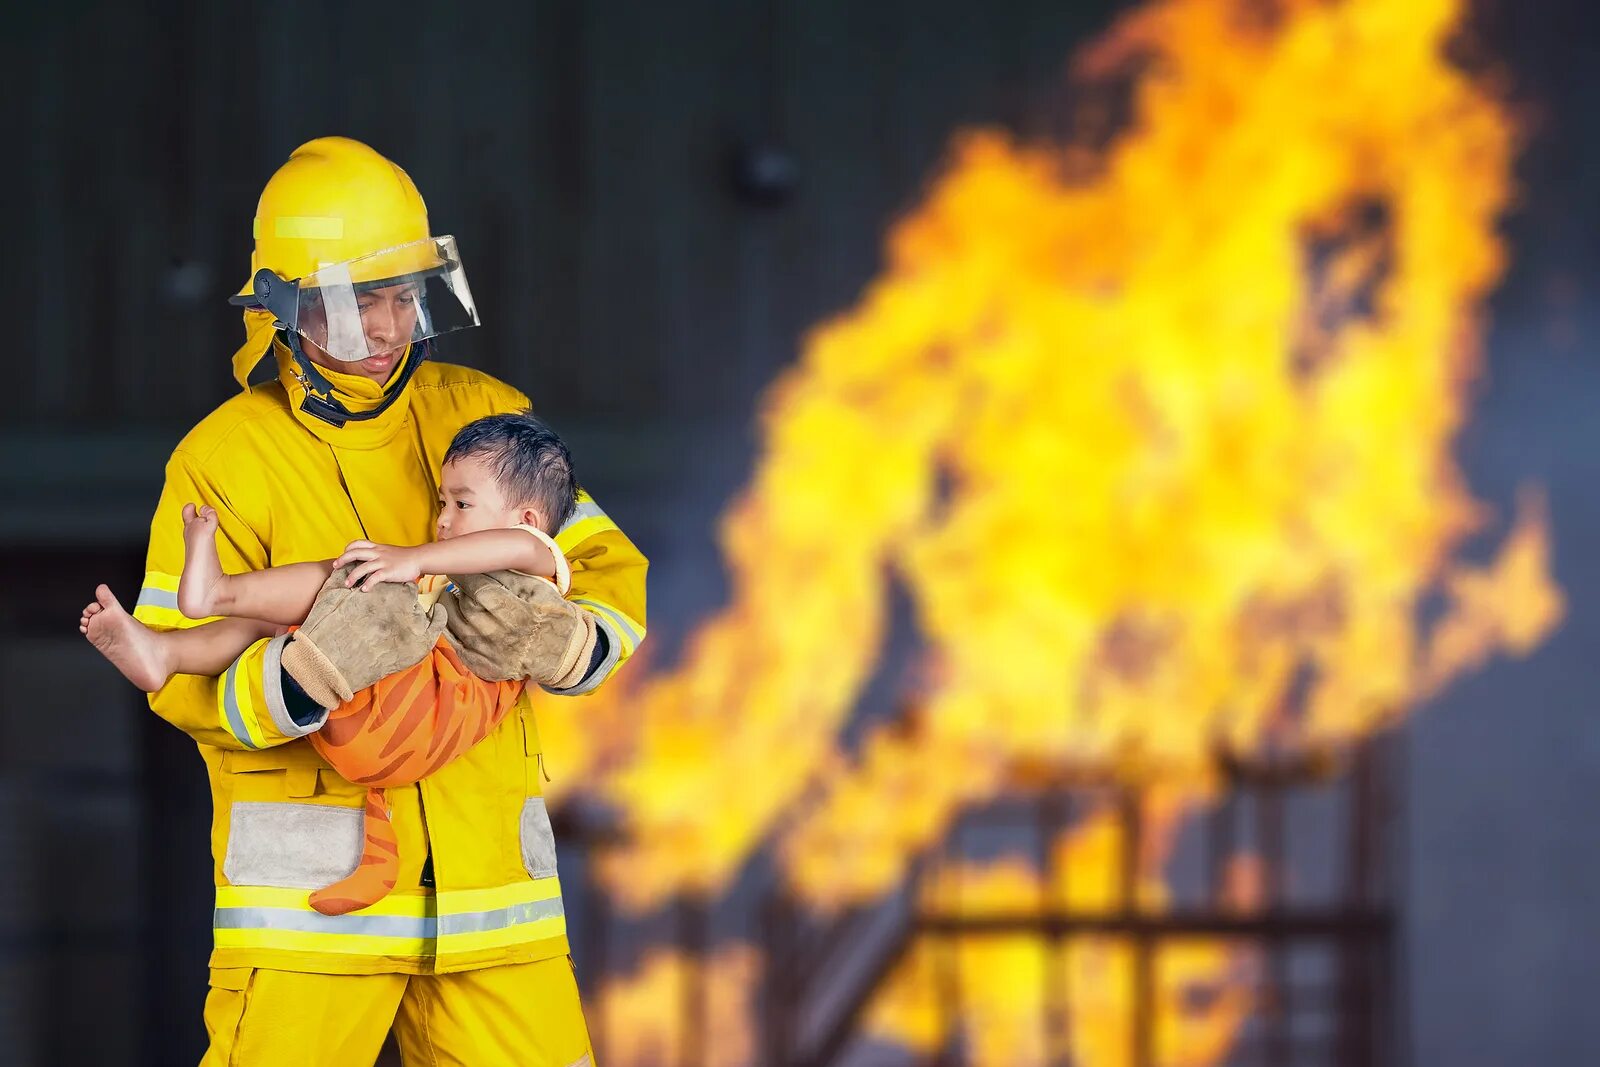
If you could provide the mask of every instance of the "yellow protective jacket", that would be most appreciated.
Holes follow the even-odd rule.
[[[348,874],[360,853],[362,788],[343,779],[302,740],[325,716],[302,726],[292,715],[278,662],[285,637],[256,642],[219,678],[176,676],[150,699],[155,712],[194,738],[208,770],[214,807],[212,837],[216,890],[212,968],[255,967],[336,974],[449,972],[564,954],[568,949],[552,834],[543,801],[537,725],[527,698],[478,746],[413,787],[388,790],[403,863],[398,885],[382,903],[345,916],[325,917],[308,907],[308,891]],[[202,420],[173,451],[152,527],[146,575],[134,616],[159,630],[195,625],[176,610],[175,593],[184,555],[181,513],[184,503],[211,504],[220,515],[218,545],[225,571],[334,557],[354,538],[407,545],[425,543],[434,533],[439,465],[454,432],[474,418],[528,407],[525,395],[485,374],[448,364],[422,363],[400,399],[376,419],[335,428],[298,411],[302,389],[279,345],[279,380],[235,396]],[[556,539],[572,564],[572,599],[593,612],[609,646],[605,658],[570,694],[589,692],[631,656],[644,636],[646,559],[586,493]],[[329,374],[348,409],[371,410],[383,396],[375,384],[348,375]],[[432,888],[424,883],[424,860],[431,852]]]

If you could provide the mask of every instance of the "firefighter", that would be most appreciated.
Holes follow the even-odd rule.
[[[407,1062],[567,1067],[592,1061],[569,950],[550,823],[544,806],[538,728],[527,696],[483,742],[417,785],[389,791],[402,865],[396,889],[376,906],[338,917],[312,911],[307,893],[349,873],[360,853],[364,788],[342,779],[304,741],[328,715],[282,667],[286,635],[253,643],[220,677],[176,676],[150,698],[156,713],[194,738],[208,771],[213,800],[214,940],[204,1018],[211,1044],[203,1064],[289,1065],[371,1063],[392,1026]],[[430,234],[424,202],[406,172],[362,143],[330,136],[301,145],[269,181],[256,209],[251,277],[233,301],[243,308],[247,339],[232,361],[241,390],[186,434],[168,461],[135,618],[158,629],[193,625],[175,607],[185,504],[211,505],[219,516],[218,547],[228,572],[337,556],[354,539],[414,545],[429,541],[437,518],[435,474],[454,431],[477,417],[529,407],[525,395],[486,374],[430,360],[432,339],[479,321],[454,239]],[[561,610],[591,612],[597,636],[588,671],[562,694],[590,693],[632,655],[644,635],[646,559],[591,498],[581,493],[577,511],[555,537],[572,566],[572,590]],[[388,647],[370,663],[341,664],[349,677],[380,676],[396,652]],[[250,387],[250,370],[270,354],[277,380]],[[437,629],[396,639],[426,648]]]

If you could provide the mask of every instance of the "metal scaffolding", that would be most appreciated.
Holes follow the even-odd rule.
[[[680,900],[669,912],[670,940],[684,957],[677,1050],[661,1067],[702,1067],[715,1027],[705,985],[715,932],[747,920],[763,958],[758,1034],[760,1062],[767,1067],[825,1067],[840,1062],[858,1036],[871,998],[920,943],[934,960],[934,990],[948,1038],[929,1062],[948,1067],[969,1062],[963,1040],[964,981],[955,946],[968,939],[1030,935],[1043,945],[1048,959],[1038,1021],[1047,1067],[1071,1067],[1074,992],[1063,960],[1070,947],[1093,938],[1128,946],[1133,962],[1128,972],[1127,1061],[1135,1067],[1162,1067],[1155,1044],[1156,978],[1163,948],[1203,937],[1247,950],[1252,960],[1251,1012],[1221,1063],[1230,1067],[1406,1067],[1396,910],[1400,862],[1402,748],[1396,736],[1384,734],[1336,758],[1219,759],[1220,788],[1198,818],[1190,874],[1195,891],[1158,910],[1140,901],[1138,858],[1149,827],[1142,788],[1091,776],[1051,782],[964,813],[939,845],[916,858],[897,887],[871,903],[829,918],[811,911],[786,892],[777,873],[766,879],[754,902]],[[959,884],[973,842],[1000,834],[1030,833],[1041,887],[1061,886],[1071,877],[1053,843],[1087,811],[1113,811],[1121,842],[1115,906],[1092,911],[1075,909],[1046,889],[1035,909],[992,914],[952,905],[926,889]],[[602,895],[595,886],[579,950],[587,979],[604,982],[612,923],[597,907]],[[1328,873],[1312,899],[1300,892],[1291,858],[1296,843],[1317,853]],[[1293,806],[1314,795],[1337,827],[1297,841]],[[1227,871],[1243,855],[1260,875],[1247,905],[1229,893]],[[604,1059],[607,1026],[594,1021],[597,1055]],[[589,833],[574,824],[564,834]]]

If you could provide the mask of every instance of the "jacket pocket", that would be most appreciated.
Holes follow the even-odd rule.
[[[521,850],[524,867],[531,878],[553,877],[557,872],[555,842],[544,799],[540,797],[527,797],[521,810],[520,829]]]
[[[203,1014],[204,1023],[209,1039],[209,1046],[200,1067],[218,1067],[240,1063],[240,1034],[255,972],[253,968],[212,968]]]
[[[231,799],[237,801],[270,801],[308,799],[326,796],[326,803],[354,806],[361,804],[367,788],[348,782],[334,770],[305,742],[292,742],[261,750],[227,750],[223,752],[222,770],[231,776]]]
[[[531,797],[543,796],[543,784],[550,780],[535,720],[531,709],[525,709],[521,717],[525,762],[525,774],[526,796]]]
[[[236,801],[231,804],[228,842],[222,871],[229,884],[314,889],[326,887],[353,873],[359,863],[363,839],[363,809],[321,804],[249,801]]]
[[[293,743],[254,751],[227,751],[223,753],[222,770],[230,776],[230,798],[237,801],[275,801],[287,798],[311,797],[316,791],[319,761],[307,745]]]

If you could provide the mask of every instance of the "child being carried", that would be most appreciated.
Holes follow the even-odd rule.
[[[451,583],[446,576],[508,571],[547,580],[564,596],[570,583],[570,569],[552,536],[576,508],[577,484],[567,446],[542,421],[523,413],[491,416],[466,425],[454,438],[442,462],[436,542],[407,547],[354,540],[337,559],[289,564],[238,574],[223,574],[216,546],[217,515],[210,507],[184,508],[186,557],[177,592],[178,609],[189,618],[223,617],[189,628],[157,632],[132,617],[103,584],[80,618],[80,632],[134,684],[149,693],[160,689],[173,674],[219,675],[253,642],[303,622],[332,573],[350,564],[345,586],[366,590],[381,582],[418,582],[420,606],[430,610]],[[471,674],[442,637],[429,660],[391,676],[336,707],[322,729],[306,736],[319,753],[348,780],[369,786],[366,808],[366,839],[362,859],[350,876],[311,895],[312,906],[327,914],[341,914],[376,902],[395,885],[399,854],[381,788],[414,783],[471,747],[497,725],[522,694],[522,681],[486,682]],[[397,727],[415,732],[396,739]],[[418,714],[394,714],[414,707]]]

